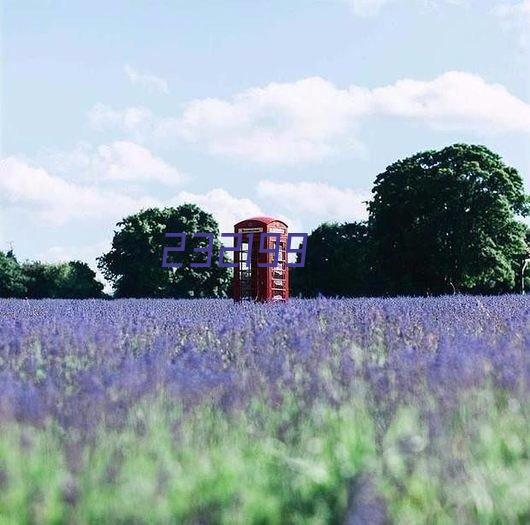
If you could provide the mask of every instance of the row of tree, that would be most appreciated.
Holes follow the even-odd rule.
[[[96,278],[95,272],[84,262],[74,261],[57,264],[47,264],[39,262],[28,262],[20,264],[11,250],[6,253],[0,251],[0,297],[31,298],[37,299],[44,298],[69,298],[73,299],[96,298],[104,297],[103,286]]]
[[[457,144],[438,151],[427,151],[394,163],[376,178],[368,208],[369,216],[366,222],[322,224],[309,235],[306,265],[292,272],[292,291],[294,295],[311,296],[321,295],[332,296],[410,295],[456,293],[499,293],[515,291],[520,281],[524,260],[529,257],[529,228],[520,220],[530,212],[529,200],[518,172],[504,163],[501,157],[482,146]],[[194,232],[214,232],[213,259],[218,259],[220,247],[217,221],[210,215],[191,203],[174,208],[147,209],[118,222],[110,251],[98,259],[99,268],[114,287],[116,297],[222,297],[229,294],[230,271],[213,264],[208,268],[191,268],[190,262],[202,262],[205,253],[194,252],[200,241],[191,238]],[[102,285],[96,281],[94,272],[84,263],[75,262],[53,265],[38,263],[18,264],[12,252],[0,255],[0,296],[51,297],[102,297]],[[172,271],[161,266],[162,249],[167,243],[165,232],[185,232],[189,243],[181,258],[182,268]]]
[[[520,290],[524,262],[529,256],[530,236],[528,226],[519,220],[530,212],[529,199],[525,193],[522,179],[516,170],[505,165],[500,156],[481,146],[457,144],[439,151],[428,151],[394,163],[376,178],[369,207],[369,220],[364,223],[320,225],[309,237],[306,267],[294,274],[294,291],[306,296],[325,295],[361,296],[366,295],[414,295],[456,293],[500,293]],[[526,277],[526,288],[530,284]]]

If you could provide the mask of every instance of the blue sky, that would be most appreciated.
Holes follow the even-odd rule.
[[[133,2],[3,0],[2,20],[0,215],[0,250],[12,244],[20,258],[55,260],[78,258],[90,263],[108,247],[116,220],[145,206],[195,202],[216,215],[224,232],[239,220],[257,212],[281,216],[296,230],[308,231],[323,220],[353,220],[365,217],[364,204],[375,176],[391,162],[418,151],[459,142],[484,143],[521,171],[530,189],[530,0],[384,0]]]

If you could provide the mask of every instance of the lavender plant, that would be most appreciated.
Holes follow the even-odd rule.
[[[228,300],[0,301],[0,522],[24,523],[524,523],[530,521],[530,441],[529,437],[530,301],[523,296],[329,300],[292,300],[285,304],[235,304]]]

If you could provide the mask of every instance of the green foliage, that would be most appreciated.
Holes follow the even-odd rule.
[[[73,261],[57,264],[47,264],[39,262],[27,262],[20,266],[12,251],[5,254],[0,251],[0,297],[54,298],[74,299],[93,298],[103,298],[103,285],[96,280],[96,275],[85,262]]]
[[[117,297],[221,297],[225,295],[229,284],[228,269],[218,267],[215,260],[219,257],[220,244],[218,237],[219,232],[217,223],[213,217],[193,204],[184,204],[176,208],[148,209],[127,217],[118,223],[114,236],[111,250],[99,258],[99,266],[106,278],[113,282]],[[177,261],[184,265],[176,271],[161,267],[163,247],[179,245],[164,237],[166,232],[187,233],[186,250]],[[192,239],[191,235],[197,232],[212,232],[214,236],[213,256],[211,268],[190,268],[190,262],[204,262],[205,252],[193,252],[194,248],[205,247],[204,240]]]
[[[14,426],[9,428],[3,428],[0,440],[0,523],[4,524],[64,523],[65,506],[62,494],[63,485],[68,479],[65,474],[62,454],[58,446],[57,435],[52,431],[42,432],[35,428]]]
[[[12,251],[6,253],[0,252],[0,297],[24,297],[26,293],[26,279],[23,271]]]
[[[64,264],[65,270],[65,277],[60,284],[59,291],[61,298],[70,298],[74,299],[91,298],[98,298],[103,297],[103,286],[100,282],[96,280],[96,274],[86,263],[79,261],[71,261]]]
[[[32,262],[23,264],[23,270],[27,283],[26,297],[31,298],[57,298],[72,299],[99,298],[103,297],[103,285],[97,281],[95,273],[86,263],[78,261],[72,261],[67,263],[47,264],[39,262]]]
[[[398,524],[421,523],[451,524],[456,523],[527,523],[530,516],[530,489],[527,482],[530,471],[530,441],[527,430],[528,408],[512,400],[513,406],[509,409],[490,392],[482,392],[456,407],[453,420],[446,420],[435,434],[429,432],[429,427],[412,407],[403,407],[398,410],[383,440],[380,467],[382,475],[379,486],[389,504],[390,514]]]
[[[509,409],[496,397],[484,392],[461,403],[436,434],[430,431],[428,422],[410,405],[396,411],[386,431],[376,440],[377,418],[369,415],[361,398],[339,409],[317,403],[303,411],[289,400],[279,408],[255,401],[252,411],[226,414],[204,404],[185,415],[181,408],[161,401],[138,407],[123,429],[101,429],[92,441],[80,442],[76,435],[64,435],[52,426],[37,429],[14,423],[7,425],[0,436],[0,518],[6,523],[154,523],[239,523],[262,524],[341,523],[352,508],[352,496],[360,498],[370,482],[392,524],[497,523],[526,523],[530,515],[528,486],[530,443],[527,430],[528,407],[512,403]]]
[[[262,404],[255,404],[253,418],[240,413],[227,415],[206,406],[196,410],[183,421],[180,408],[157,405],[139,407],[125,429],[100,432],[92,443],[78,444],[73,436],[62,437],[52,427],[39,431],[30,428],[13,426],[0,437],[0,467],[4,481],[0,497],[0,516],[21,523],[31,523],[35,512],[40,512],[41,523],[122,523],[339,523],[347,507],[348,481],[373,464],[375,449],[369,419],[360,405],[338,410],[318,405],[304,415],[289,436],[282,436],[282,427],[293,422]],[[64,449],[76,451],[76,458],[63,453]]]
[[[529,208],[521,177],[515,169],[505,165],[500,157],[483,146],[457,144],[438,151],[427,151],[394,163],[376,178],[370,210],[369,227],[375,250],[374,255],[382,292],[393,294],[449,293],[453,291],[484,292],[497,292],[513,290],[520,272],[521,259],[525,251],[525,225],[518,222],[515,217],[527,215]]]
[[[314,297],[320,294],[327,296],[361,296],[370,294],[369,272],[369,252],[368,229],[365,223],[324,223],[317,227],[308,237],[308,246],[305,267],[292,270],[292,291],[294,295],[300,294],[305,297]]]

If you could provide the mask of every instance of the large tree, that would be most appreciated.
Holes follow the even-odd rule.
[[[225,295],[229,285],[229,274],[227,268],[220,268],[217,264],[220,248],[218,225],[213,216],[205,212],[195,205],[184,204],[175,208],[171,207],[162,209],[152,208],[127,217],[118,223],[114,236],[111,250],[99,258],[99,266],[103,273],[114,285],[116,297],[221,297]],[[181,254],[172,254],[169,262],[182,263],[179,269],[162,268],[163,247],[168,246],[179,246],[180,241],[172,238],[166,238],[165,233],[186,233],[186,250]],[[203,263],[207,254],[193,250],[204,247],[204,239],[192,238],[193,234],[199,232],[212,233],[214,238],[213,243],[213,255],[210,267],[200,268],[191,268],[190,263]]]
[[[308,245],[305,266],[291,270],[292,278],[292,291],[294,295],[300,294],[306,297],[311,297],[319,295],[332,296],[343,296],[347,297],[369,295],[371,291],[370,284],[368,262],[369,247],[367,226],[363,223],[324,223],[317,227],[308,237]]]
[[[0,251],[0,297],[24,297],[26,294],[26,278],[21,267],[11,249],[9,252],[5,253]]]
[[[500,292],[514,289],[522,255],[525,250],[525,226],[516,219],[530,212],[521,177],[515,169],[506,165],[499,156],[483,146],[457,144],[438,151],[427,151],[394,163],[376,178],[372,200],[369,206],[369,227],[375,250],[374,254],[382,289],[391,294],[447,293],[452,291],[481,292]]]

